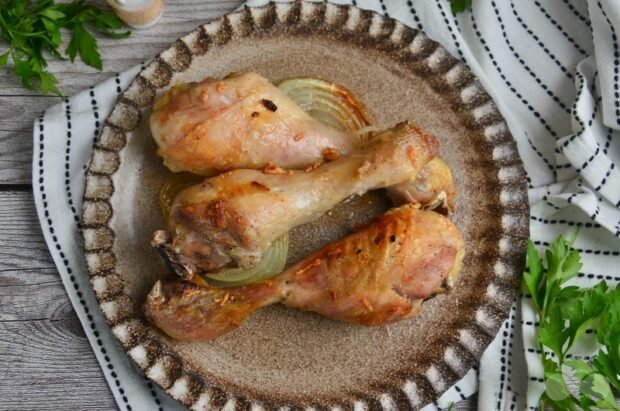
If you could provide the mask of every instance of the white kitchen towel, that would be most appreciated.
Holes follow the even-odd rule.
[[[620,3],[616,0],[473,0],[473,8],[455,16],[447,0],[361,0],[352,2],[360,7],[388,15],[410,26],[424,31],[469,65],[498,104],[517,142],[528,176],[531,211],[531,237],[539,247],[546,247],[559,233],[570,233],[579,226],[581,233],[575,245],[582,254],[584,266],[574,283],[591,285],[603,279],[612,284],[620,282],[620,168],[620,100],[619,59]],[[70,297],[120,408],[129,410],[180,409],[180,405],[143,378],[115,341],[106,326],[90,287],[81,249],[79,225],[83,173],[102,122],[120,93],[138,71],[136,66],[49,109],[34,124],[33,181],[36,205],[46,240]],[[524,294],[513,306],[509,317],[477,367],[427,409],[445,408],[479,390],[479,410],[513,410],[534,409],[543,389],[542,368],[534,337],[538,324],[528,296]],[[593,347],[578,347],[578,352],[587,359]],[[342,0],[336,3],[352,4]]]

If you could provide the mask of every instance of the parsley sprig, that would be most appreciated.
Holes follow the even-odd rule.
[[[451,8],[452,12],[455,13],[463,12],[464,11],[471,7],[472,1],[473,0],[450,0]]]
[[[562,235],[552,243],[545,253],[547,267],[543,262],[532,242],[528,242],[528,266],[524,274],[524,285],[531,294],[533,304],[540,317],[540,325],[538,337],[544,371],[545,391],[541,399],[541,410],[545,405],[549,405],[555,410],[574,410],[579,407],[585,410],[597,409],[620,410],[616,403],[614,392],[620,393],[620,286],[610,290],[606,282],[602,281],[590,288],[583,288],[576,286],[565,286],[566,282],[578,274],[582,266],[580,255],[572,247],[577,235],[576,231],[567,241]],[[597,340],[602,346],[590,364],[582,359],[570,358],[569,354],[574,346],[590,328],[595,330]],[[579,393],[572,393],[566,382],[571,377],[579,381]]]
[[[84,63],[99,70],[102,70],[102,62],[96,40],[88,29],[94,29],[112,38],[125,38],[131,34],[127,31],[119,31],[123,26],[122,22],[113,12],[85,4],[83,0],[75,0],[69,3],[55,4],[53,0],[38,0],[34,2],[27,0],[0,0],[0,34],[9,47],[7,51],[0,42],[0,67],[9,65],[9,57],[13,60],[14,73],[20,80],[22,85],[29,89],[34,89],[38,86],[42,92],[60,94],[55,76],[47,70],[47,62],[48,54],[59,59],[65,59],[60,50],[62,42],[62,28],[71,32],[71,38],[65,50],[66,54],[73,63],[77,54]]]

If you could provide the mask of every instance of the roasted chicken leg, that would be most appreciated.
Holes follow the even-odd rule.
[[[423,300],[440,292],[452,283],[460,267],[464,251],[464,246],[459,230],[446,218],[434,212],[417,210],[410,204],[390,211],[357,232],[327,246],[270,280],[240,288],[226,289],[203,287],[181,280],[156,283],[144,305],[144,312],[149,320],[171,337],[181,340],[210,340],[239,327],[242,321],[261,307],[280,302],[289,307],[315,312],[335,320],[370,326],[385,324],[416,316]]]
[[[210,78],[196,84],[174,86],[158,100],[150,117],[150,130],[159,148],[158,153],[164,160],[165,165],[172,171],[185,171],[207,176],[234,169],[262,169],[270,162],[286,169],[304,169],[319,162],[350,153],[368,142],[356,135],[330,127],[312,118],[280,90],[255,72],[230,76],[222,81]],[[450,169],[441,159],[436,158],[413,181],[388,188],[391,197],[399,204],[411,202],[425,208],[437,209],[445,213],[452,211],[456,192]],[[339,93],[349,93],[342,86]]]
[[[359,146],[348,134],[325,125],[309,116],[281,91],[264,78],[254,73],[230,76],[222,81],[209,78],[198,84],[175,86],[156,103],[149,120],[151,132],[159,148],[157,153],[163,157],[165,165],[172,171],[186,171],[207,176],[234,169],[261,169],[270,162],[287,169],[304,169],[323,157],[323,153],[349,153]]]
[[[350,196],[401,183],[410,179],[435,156],[438,148],[436,139],[406,122],[384,132],[365,148],[308,172],[287,172],[281,169],[269,170],[265,172],[254,170],[239,170],[231,171],[209,179],[178,194],[170,211],[168,233],[156,232],[153,245],[163,248],[171,262],[184,269],[189,277],[200,271],[211,271],[232,263],[244,268],[254,267],[273,240],[297,226],[313,221]]]

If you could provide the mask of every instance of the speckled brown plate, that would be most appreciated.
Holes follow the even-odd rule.
[[[268,409],[284,406],[350,409],[355,406],[394,408],[419,408],[435,399],[475,364],[506,316],[522,273],[529,216],[524,172],[514,142],[496,106],[466,66],[426,36],[391,19],[353,7],[297,1],[244,9],[197,28],[156,57],[137,77],[116,103],[97,143],[87,172],[83,209],[83,230],[86,258],[95,292],[108,323],[129,355],[147,376],[191,409],[246,408],[256,404]],[[454,170],[459,195],[455,220],[467,242],[465,263],[453,291],[426,302],[419,318],[383,327],[367,328],[335,322],[318,316],[275,306],[261,310],[236,331],[209,343],[180,343],[166,338],[144,321],[140,307],[153,282],[168,274],[149,241],[154,230],[164,227],[156,196],[168,171],[163,167],[145,123],[155,97],[179,81],[194,81],[252,69],[274,81],[303,76],[322,78],[346,85],[360,96],[382,128],[409,119],[435,134],[441,140],[441,155]],[[351,229],[355,224],[382,211],[387,205],[381,192],[349,202],[316,223],[295,230],[292,236],[292,260]]]

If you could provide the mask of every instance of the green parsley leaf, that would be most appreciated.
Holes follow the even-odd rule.
[[[98,29],[103,30],[120,30],[122,27],[122,23],[115,14],[109,11],[101,13],[96,20],[96,25]]]
[[[86,64],[101,71],[102,63],[96,40],[90,30],[95,30],[109,37],[122,38],[129,36],[129,31],[119,31],[122,27],[122,21],[109,10],[102,10],[81,0],[76,0],[66,3],[56,3],[52,0],[37,0],[36,2],[20,0],[0,0],[0,34],[9,46],[9,50],[0,56],[0,67],[9,65],[11,59],[14,73],[24,87],[31,89],[38,88],[43,92],[61,95],[55,76],[47,71],[47,52],[57,59],[65,59],[60,50],[63,28],[71,33],[71,39],[65,51],[72,63],[78,55]]]
[[[32,66],[31,62],[20,57],[14,56],[14,70],[15,74],[19,77],[21,82],[23,86],[30,89],[34,89],[33,82],[38,76]]]
[[[8,64],[8,60],[10,52],[11,51],[6,51],[4,54],[0,55],[0,66],[4,66]]]
[[[615,386],[616,390],[620,390],[620,382],[618,378],[618,368],[614,363],[613,354],[610,354],[601,349],[597,354],[596,358],[593,361],[593,367],[600,373],[608,378],[611,383]],[[620,350],[620,340],[615,347],[618,347],[614,350],[612,346],[610,350],[611,352],[615,351],[617,356],[617,351]]]
[[[550,246],[546,252],[547,268],[547,289],[557,288],[570,279],[577,275],[582,266],[580,259],[579,253],[571,248],[574,241],[575,237],[567,242],[561,234]]]
[[[615,398],[608,382],[602,374],[596,373],[592,373],[583,379],[580,384],[580,391],[591,398],[595,402],[596,406],[602,409],[610,409],[615,410],[619,409],[616,404]]]
[[[538,312],[540,320],[538,337],[545,376],[545,391],[541,399],[541,409],[549,405],[555,410],[573,410],[579,407],[585,410],[597,409],[620,410],[615,403],[614,389],[620,391],[620,286],[610,290],[604,280],[592,287],[584,288],[564,285],[579,273],[583,265],[578,252],[572,248],[577,235],[576,231],[568,240],[561,235],[549,246],[545,253],[546,267],[532,243],[528,243],[528,265],[523,277],[523,287],[531,293],[534,306]],[[567,359],[568,354],[589,328],[594,328],[599,343],[603,346],[590,364],[582,360]],[[579,380],[580,392],[575,396],[567,387],[566,378],[571,375]],[[553,352],[556,356],[549,356],[549,351]]]
[[[581,392],[579,399],[579,404],[583,410],[588,411],[592,410],[592,407],[596,407],[596,403],[590,398],[586,395],[582,393]]]
[[[594,372],[593,368],[584,361],[576,359],[570,359],[565,361],[564,360],[564,364],[572,368],[575,376],[581,379],[586,377]]]
[[[559,411],[576,411],[576,404],[572,401],[570,397],[566,398],[562,400],[553,400],[548,394],[546,390],[541,399],[541,409],[545,409],[544,408],[543,404],[547,404],[551,406],[554,410]]]
[[[558,373],[545,373],[545,381],[546,393],[549,398],[554,401],[562,401],[570,397],[571,394],[567,386],[561,373],[557,372]]]
[[[539,286],[544,274],[540,257],[532,241],[528,240],[527,259],[527,269],[524,273],[524,281],[527,289],[531,295],[534,304],[539,311],[544,301],[540,297],[544,290],[539,290]]]
[[[457,13],[462,12],[471,7],[472,0],[452,0],[450,1],[451,5],[451,9],[453,13]]]
[[[57,20],[61,19],[65,17],[65,14],[61,12],[50,7],[45,9],[38,13],[41,17],[42,16],[46,17],[51,20]]]
[[[563,348],[566,341],[566,333],[564,329],[564,325],[562,320],[560,307],[556,305],[553,305],[548,312],[548,316],[541,324],[539,330],[539,340],[547,347],[551,349],[558,358],[562,358]]]
[[[600,315],[604,309],[607,301],[607,283],[601,282],[592,288],[588,289],[569,288],[569,287],[563,289],[558,297],[561,313],[561,317],[568,320],[568,327],[567,332],[568,340],[568,344],[565,350],[565,354],[573,347],[576,342],[594,322]]]
[[[55,49],[59,47],[61,43],[61,34],[59,29],[55,22],[46,18],[41,19],[43,25],[47,31],[47,36],[49,40],[51,46]]]
[[[620,391],[620,293],[620,287],[616,286],[614,290],[609,293],[607,303],[601,316],[601,320],[598,324],[596,331],[598,342],[604,346],[606,350],[600,350],[593,362],[593,366],[601,373],[606,376],[618,391]]]
[[[58,95],[62,95],[60,91],[57,87],[57,81],[56,77],[49,73],[41,70],[38,74],[39,76],[40,86],[41,90],[45,93],[50,92]]]
[[[69,45],[67,48],[67,52],[73,62],[74,59],[78,51],[81,58],[84,63],[99,70],[102,70],[102,64],[101,57],[98,51],[96,40],[93,36],[80,25],[76,24],[73,28],[73,35]]]

